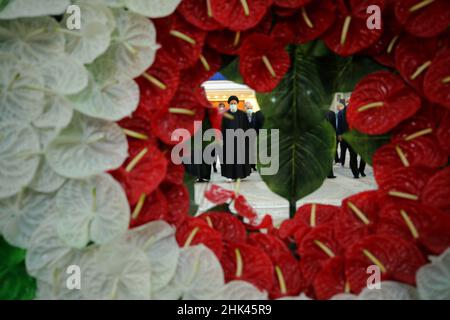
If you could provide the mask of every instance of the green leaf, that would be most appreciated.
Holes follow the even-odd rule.
[[[275,90],[271,93],[258,95],[258,101],[266,117],[265,128],[279,129],[279,143],[262,151],[271,154],[271,148],[279,147],[279,171],[274,175],[262,175],[263,179],[271,190],[287,199],[291,205],[291,214],[295,209],[295,201],[311,193],[321,186],[330,171],[335,151],[335,134],[333,129],[325,119],[325,113],[329,106],[324,99],[325,93],[317,67],[318,61],[315,57],[305,56],[301,47],[290,47],[293,54],[292,67]],[[270,140],[271,131],[268,135]]]
[[[0,11],[2,11],[8,4],[10,0],[0,0]]]
[[[36,293],[36,282],[34,278],[30,277],[27,273],[26,268],[24,262],[18,265],[9,269],[5,272],[0,272],[0,300],[30,300],[34,298]]]
[[[189,215],[194,216],[195,216],[198,210],[198,206],[195,201],[195,183],[196,177],[195,177],[187,172],[185,172],[184,181],[184,183],[188,189],[190,197],[190,202]]]
[[[382,146],[390,141],[390,135],[381,135],[373,136],[364,134],[354,130],[348,132],[343,135],[344,138],[352,147],[368,164],[372,165],[372,158],[376,150]]]
[[[0,270],[1,270],[15,266],[24,261],[26,252],[25,250],[9,245],[4,239],[3,237],[0,237]]]
[[[232,60],[221,69],[220,72],[223,76],[227,78],[227,80],[242,84],[244,83],[244,82],[239,70],[239,59],[237,56],[236,58]]]

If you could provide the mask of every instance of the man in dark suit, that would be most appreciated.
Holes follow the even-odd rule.
[[[248,120],[251,128],[256,130],[257,137],[259,135],[259,131],[263,128],[264,122],[264,116],[262,112],[260,111],[254,112],[253,110],[253,106],[251,102],[247,101],[244,106],[245,106],[245,110],[247,114]],[[256,166],[256,164],[251,164],[251,166],[252,170],[257,171]]]
[[[335,136],[336,134],[336,115],[333,111],[329,110],[328,112],[327,110],[326,117],[327,119],[333,128],[335,132]],[[333,171],[333,163],[332,165],[331,170],[328,176],[328,178],[332,179],[336,178]],[[337,149],[335,152],[335,157],[337,157]],[[336,135],[336,139],[337,141],[337,137]]]
[[[346,118],[347,105],[345,105],[344,109],[340,110],[338,114],[338,119],[337,132],[338,138],[341,144],[341,156],[342,166],[345,162],[345,150],[343,155],[342,150],[348,149],[350,154],[350,167],[352,172],[355,179],[358,179],[360,175],[364,177],[366,176],[364,170],[365,172],[366,163],[361,157],[359,167],[358,165],[357,154],[354,150],[343,138],[343,134],[348,131],[348,124]]]

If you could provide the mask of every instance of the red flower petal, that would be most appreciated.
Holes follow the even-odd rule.
[[[427,183],[422,192],[422,201],[426,204],[435,208],[437,208],[449,214],[450,214],[450,166],[447,166],[446,168],[439,171],[430,178]]]
[[[336,18],[335,5],[333,1],[329,0],[321,0],[319,1],[315,0],[301,9],[296,16],[295,31],[297,38],[300,43],[305,43],[313,40],[317,38],[330,28],[330,26],[334,23]]]
[[[177,9],[184,17],[188,22],[201,29],[207,31],[216,30],[224,27],[214,19],[214,13],[211,6],[211,0],[183,0],[180,4]]]
[[[384,0],[373,1],[355,0],[350,1],[350,5],[348,7],[345,2],[341,0],[338,3],[338,11],[337,20],[324,36],[323,39],[327,46],[333,51],[342,56],[348,56],[371,46],[379,39],[382,33],[382,29],[371,29],[367,28],[367,17],[366,10],[369,5],[378,5],[382,10],[384,7]]]
[[[141,151],[145,147],[153,145],[154,147],[157,143],[157,140],[151,131],[150,125],[148,121],[138,117],[133,116],[133,118],[125,118],[119,121],[118,124],[124,131],[127,136],[128,146],[128,151],[130,156],[135,155]]]
[[[134,112],[133,117],[140,117],[151,122],[156,114],[162,110],[166,110],[170,101],[173,97],[179,84],[179,71],[174,60],[164,51],[159,50],[157,54],[156,59],[152,66],[140,77],[136,79],[140,89],[140,102],[136,111]]]
[[[219,185],[212,185],[211,188],[204,193],[206,199],[216,204],[222,204],[227,202],[230,200],[234,199],[235,196],[235,192],[233,191],[228,190],[218,186]]]
[[[243,280],[251,283],[261,290],[270,291],[274,284],[274,275],[273,277],[274,267],[269,257],[263,250],[245,243],[225,243],[223,254],[221,260],[225,275],[225,280],[228,282],[234,280]]]
[[[195,87],[200,85],[207,80],[212,76],[221,68],[222,64],[222,59],[220,54],[214,50],[213,50],[208,47],[204,47],[201,55],[199,60],[192,66],[182,71],[181,79],[182,83],[189,83],[191,87]]]
[[[162,50],[167,52],[169,56],[175,60],[176,64],[179,69],[184,69],[195,64],[200,56],[206,36],[206,32],[197,28],[186,22],[182,16],[176,13],[164,18],[155,19],[151,20],[153,21],[157,30],[157,40],[162,46]]]
[[[199,217],[207,222],[210,227],[217,231],[221,233],[224,241],[235,242],[245,242],[247,237],[245,228],[242,222],[237,218],[229,213],[225,212],[207,212],[200,215]]]
[[[421,103],[420,99],[411,89],[406,86],[401,78],[386,71],[380,71],[369,75],[358,83],[350,99],[350,103],[347,112],[347,119],[351,127],[356,129],[361,132],[373,135],[386,133],[396,126],[402,121],[414,115],[420,107]]]
[[[437,103],[450,109],[450,49],[447,49],[440,52],[432,62],[430,67],[427,72],[424,80],[423,87],[426,97],[431,101]]]
[[[274,4],[280,6],[280,7],[291,8],[298,8],[307,4],[311,2],[311,0],[274,0]]]
[[[385,235],[381,236],[377,235],[372,235],[365,238],[361,239],[350,247],[348,249],[345,255],[346,259],[345,272],[352,291],[358,293],[367,286],[368,275],[367,268],[373,265],[379,265],[381,273],[381,280],[385,280],[389,279],[406,283],[411,285],[415,285],[415,279],[416,271],[426,262],[418,248],[412,243],[401,238],[392,236]]]
[[[428,253],[436,254],[438,255],[450,246],[450,215],[446,215],[439,211],[430,207],[418,204],[400,204],[393,202],[384,206],[380,212],[380,219],[376,229],[377,234],[387,234],[400,237],[408,240],[420,244],[429,250]]]
[[[166,221],[177,226],[181,224],[184,220],[188,218],[190,203],[189,192],[185,185],[180,185],[165,183],[163,183],[160,188],[167,200],[169,208],[168,216]]]
[[[446,152],[449,157],[450,155],[450,110],[446,110],[446,111],[442,116],[440,119],[441,120],[439,126],[437,130],[437,137],[441,147],[444,152]]]
[[[132,211],[132,215],[130,223],[130,227],[133,228],[147,223],[152,221],[161,220],[166,220],[169,211],[169,207],[166,199],[163,194],[160,190],[156,190],[152,193],[146,197],[141,208],[134,206],[131,211]]]
[[[269,36],[258,34],[254,34],[246,39],[240,50],[240,67],[240,71],[245,83],[258,92],[269,92],[275,88],[289,69],[290,65],[290,59],[289,55],[284,49],[284,45]]]
[[[255,232],[257,233],[250,233],[247,240],[248,243],[261,249],[268,254],[271,258],[280,253],[290,253],[289,249],[285,243],[276,237],[271,235]]]
[[[273,288],[270,290],[269,294],[271,299],[276,299],[285,296],[296,296],[305,288],[306,282],[302,274],[297,260],[293,256],[290,252],[278,252],[271,255],[271,259],[274,266],[274,277],[275,279]]]
[[[221,233],[208,226],[208,225],[203,219],[197,218],[191,218],[186,220],[177,228],[176,237],[178,244],[182,247],[190,246],[192,245],[203,244],[213,251],[220,260],[223,250],[222,238]]]
[[[154,191],[163,180],[167,169],[167,161],[163,153],[158,150],[155,146],[150,145],[141,150],[137,155],[131,154],[122,167],[110,173],[120,184],[121,184],[125,191],[130,205],[135,205],[143,194],[148,195]]]
[[[313,284],[315,295],[317,299],[322,300],[327,300],[331,298],[335,295],[340,293],[349,292],[350,290],[348,283],[346,282],[345,271],[345,263],[343,257],[336,257],[331,259],[323,265],[322,269],[319,271],[314,279]]]
[[[257,25],[263,18],[272,3],[272,0],[229,0],[225,1],[221,0],[211,0],[211,4],[214,18],[221,24],[231,30],[236,31],[241,31],[249,29]]]
[[[256,212],[247,201],[244,196],[240,195],[238,195],[235,200],[234,205],[235,208],[237,212],[241,217],[246,218],[250,220],[257,218],[257,214]]]
[[[348,247],[360,239],[372,233],[373,233],[374,227],[378,221],[378,213],[379,209],[378,196],[378,191],[366,191],[349,197],[343,200],[342,207],[335,219],[335,236],[342,247],[346,248]]]
[[[395,9],[396,16],[400,23],[402,23],[407,31],[412,34],[419,37],[433,37],[444,31],[450,23],[450,3],[446,0],[425,1],[421,0],[404,0],[400,1],[397,1]]]

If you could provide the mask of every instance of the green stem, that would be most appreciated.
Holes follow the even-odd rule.
[[[289,217],[292,218],[294,217],[296,210],[296,201],[291,199],[289,202]]]

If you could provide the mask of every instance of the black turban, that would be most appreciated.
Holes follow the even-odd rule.
[[[228,99],[228,103],[229,105],[231,101],[234,100],[238,103],[239,103],[239,100],[237,96],[230,96]]]

